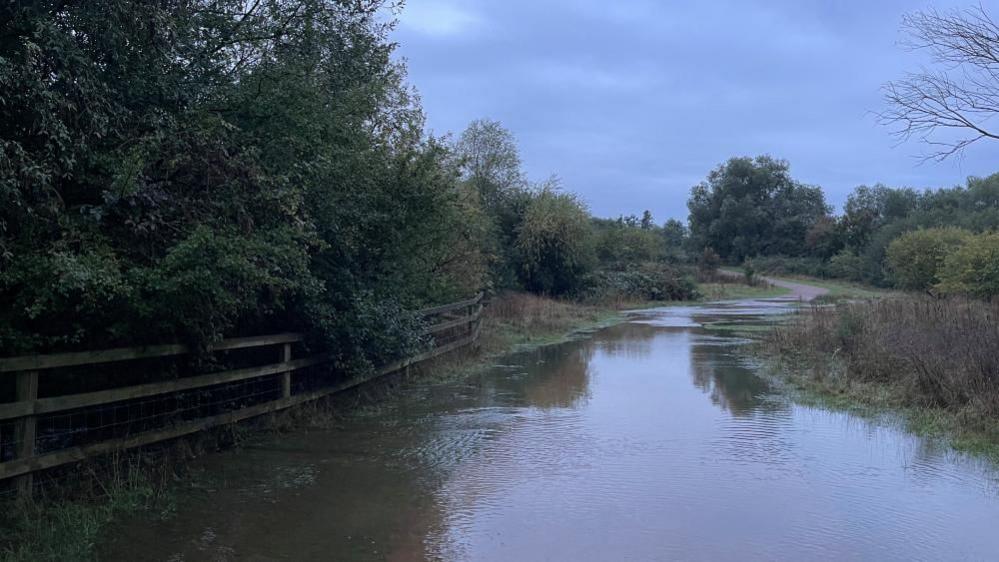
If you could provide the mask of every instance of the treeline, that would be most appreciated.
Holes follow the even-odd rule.
[[[520,288],[549,295],[584,297],[611,291],[644,292],[657,299],[691,295],[693,285],[664,264],[676,234],[644,221],[594,222],[582,201],[552,180],[534,185],[522,175],[513,138],[495,122],[476,122],[454,142],[424,133],[424,116],[401,63],[393,60],[391,5],[383,1],[289,0],[250,3],[232,0],[174,0],[170,2],[9,2],[0,7],[0,300],[0,355],[180,341],[202,347],[223,337],[296,329],[312,334],[313,344],[335,351],[342,367],[364,369],[421,347],[419,320],[407,311],[489,290]]]
[[[485,268],[485,284],[491,290],[517,288],[545,295],[595,301],[622,300],[672,300],[696,297],[695,285],[686,269],[682,268],[685,227],[676,220],[669,220],[662,226],[657,225],[649,210],[642,215],[605,219],[592,217],[584,202],[575,194],[562,188],[556,176],[539,183],[530,182],[522,171],[514,137],[496,121],[481,120],[472,123],[455,144],[455,157],[461,162],[463,191],[477,197],[479,211],[468,218],[476,220],[474,230],[479,233]]]
[[[405,81],[405,69],[390,59],[393,48],[381,2],[181,0],[169,2],[53,2],[5,3],[0,20],[0,246],[0,350],[5,354],[181,340],[201,346],[225,336],[301,328],[341,354],[342,363],[370,364],[418,346],[416,320],[403,312],[421,303],[476,289],[478,279],[464,274],[465,200],[455,181],[458,172],[443,141],[424,135],[422,114]]]
[[[801,184],[790,178],[788,162],[765,157],[732,159],[711,173],[706,181],[693,189],[688,205],[690,210],[690,237],[685,244],[689,249],[708,248],[730,263],[749,261],[755,270],[773,273],[793,273],[863,282],[880,286],[984,296],[999,295],[999,238],[994,233],[999,226],[999,175],[968,179],[966,186],[922,191],[882,186],[859,186],[849,195],[841,215],[832,215],[819,188]]]

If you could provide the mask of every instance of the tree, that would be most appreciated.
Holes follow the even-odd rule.
[[[800,184],[790,176],[788,162],[767,156],[760,156],[755,158],[733,158],[710,173],[706,181],[694,187],[688,201],[690,232],[694,244],[701,248],[712,247],[723,259],[738,260],[759,255],[800,255],[806,252],[805,237],[813,223],[830,212],[820,188]]]
[[[908,47],[929,52],[935,62],[944,66],[944,70],[925,70],[887,84],[884,88],[884,98],[889,107],[879,115],[881,122],[892,128],[895,135],[905,141],[915,136],[931,148],[924,159],[943,160],[984,139],[999,139],[999,130],[993,128],[995,118],[999,111],[999,28],[982,6],[969,9],[943,13],[933,10],[915,12],[904,17],[903,28],[909,35]]]
[[[971,236],[970,232],[956,228],[933,228],[918,230],[906,233],[892,241],[887,250],[887,258],[892,274],[892,278],[896,286],[903,289],[924,291],[932,288],[940,282],[946,258],[966,244]]]
[[[662,228],[662,234],[665,246],[665,253],[666,258],[672,261],[683,261],[686,256],[686,248],[688,241],[689,234],[686,225],[682,222],[676,219],[671,218],[666,221]]]
[[[504,199],[510,192],[525,188],[527,183],[521,170],[521,163],[516,142],[511,132],[502,126],[500,122],[486,119],[472,121],[461,135],[455,147],[455,151],[461,162],[463,179],[478,190],[487,209],[494,209],[502,205]]]
[[[224,337],[290,329],[307,331],[316,347],[325,345],[343,366],[377,364],[420,344],[418,320],[402,311],[479,287],[479,271],[471,198],[459,189],[458,172],[447,146],[424,133],[422,111],[405,81],[405,67],[393,60],[392,23],[386,1],[288,0],[262,2],[178,0],[169,2],[14,2],[0,6],[0,213],[0,347],[12,354],[181,340],[200,347]]]
[[[841,221],[845,244],[856,252],[863,252],[868,246],[874,233],[887,224],[908,217],[920,204],[920,194],[910,188],[894,189],[878,184],[872,187],[859,186],[848,196]]]
[[[649,230],[654,229],[655,225],[652,214],[649,210],[645,210],[643,213],[640,224],[643,230]]]
[[[946,293],[955,293],[989,299],[999,295],[999,233],[984,233],[969,238],[965,244],[948,256],[940,274],[940,282],[936,288]]]
[[[522,224],[518,229],[516,245],[520,258],[519,271],[524,287],[534,292],[552,295],[570,295],[581,287],[583,276],[589,268],[592,262],[591,228],[589,214],[585,206],[574,194],[561,191],[556,183],[549,182],[534,193],[527,207]]]
[[[454,147],[466,189],[477,197],[483,210],[484,234],[482,241],[489,265],[491,285],[498,288],[515,286],[517,279],[514,250],[518,230],[530,197],[526,180],[521,170],[519,153],[512,133],[496,121],[481,119],[472,122],[463,133]]]

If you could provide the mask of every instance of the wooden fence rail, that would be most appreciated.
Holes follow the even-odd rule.
[[[386,365],[368,377],[351,379],[318,389],[293,393],[292,374],[303,369],[327,363],[332,359],[328,353],[292,359],[293,344],[304,341],[302,334],[286,333],[224,340],[212,346],[210,352],[278,346],[277,363],[108,389],[64,395],[39,397],[39,377],[49,370],[70,367],[192,354],[188,347],[176,344],[6,358],[0,359],[0,374],[9,373],[16,378],[15,402],[0,403],[0,422],[14,420],[14,458],[0,463],[0,480],[17,478],[18,494],[31,494],[33,472],[82,460],[97,455],[156,443],[288,408],[338,392],[472,343],[479,337],[482,294],[474,298],[418,311],[424,318],[439,317],[426,331],[426,335],[435,336],[435,345],[423,353]],[[167,395],[242,381],[258,380],[273,375],[280,376],[280,398],[121,437],[37,453],[38,421],[40,415],[81,410],[142,398]],[[455,332],[451,341],[437,345],[436,336],[449,330]]]

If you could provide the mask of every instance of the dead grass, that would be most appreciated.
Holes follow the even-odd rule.
[[[853,397],[879,396],[879,402],[951,416],[959,429],[993,434],[999,423],[999,304],[957,299],[935,299],[927,297],[908,297],[839,304],[833,307],[814,307],[804,310],[795,321],[774,329],[763,345],[769,353],[809,365],[809,378],[830,392]]]
[[[509,292],[498,295],[484,308],[481,347],[486,354],[509,351],[526,346],[550,343],[567,338],[574,332],[607,324],[620,317],[617,311],[633,304],[626,301],[590,305],[558,300],[526,293]]]

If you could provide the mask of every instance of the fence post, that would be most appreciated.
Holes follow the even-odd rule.
[[[15,431],[17,446],[15,452],[15,458],[19,459],[30,458],[35,455],[35,445],[37,426],[37,419],[33,414],[19,419],[16,426]],[[34,403],[38,395],[38,371],[22,371],[16,375],[16,400],[20,402],[29,401]],[[17,493],[20,499],[30,499],[32,495],[33,474],[29,473],[16,478]]]
[[[291,371],[285,371],[282,375],[282,398],[288,398],[291,396]],[[290,342],[283,345],[282,356],[282,362],[287,363],[291,361],[292,353],[292,346]]]

